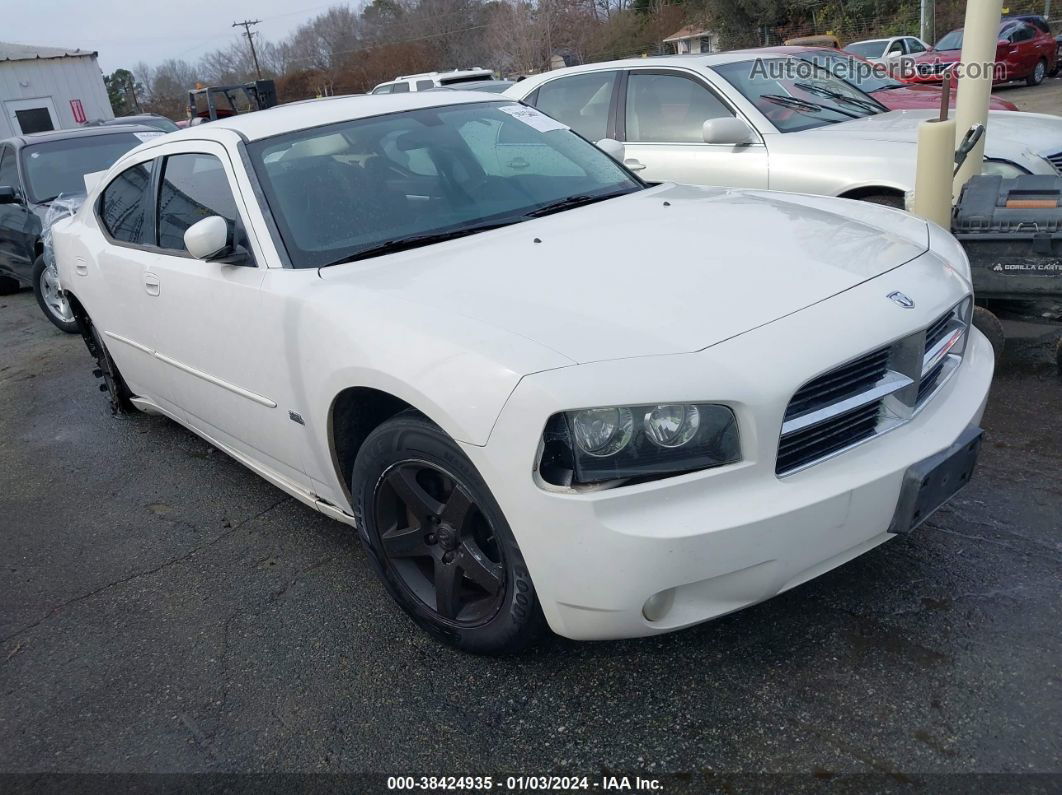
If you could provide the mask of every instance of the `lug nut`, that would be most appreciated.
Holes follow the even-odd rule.
[[[99,385],[99,391],[104,392],[108,391],[108,387],[106,383],[104,383]]]
[[[426,537],[425,540],[427,544],[432,544],[436,543],[436,536],[430,532]]]
[[[451,552],[446,552],[443,557],[443,563],[451,563],[454,558],[454,554]]]
[[[93,370],[93,373],[94,377],[99,378],[103,376],[103,370],[98,368]]]

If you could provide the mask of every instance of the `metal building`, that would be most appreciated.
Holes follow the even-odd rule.
[[[95,52],[0,42],[0,139],[17,134],[76,127],[87,121],[114,118]]]

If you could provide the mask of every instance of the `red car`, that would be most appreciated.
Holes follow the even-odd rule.
[[[1024,79],[1030,87],[1040,84],[1048,74],[1056,70],[1058,53],[1055,39],[1050,33],[1046,22],[1040,17],[1003,18],[1000,25],[996,55],[996,67],[995,84]],[[915,74],[908,78],[911,82],[941,83],[941,72],[960,60],[963,41],[963,29],[956,29],[947,34],[930,50],[914,59]]]
[[[905,83],[888,76],[882,67],[850,53],[825,48],[796,46],[779,46],[755,49],[765,55],[779,55],[800,58],[823,68],[869,95],[890,110],[939,108],[942,90],[939,85]],[[992,95],[989,109],[1017,111],[1017,105]],[[956,93],[952,92],[950,106],[955,107]]]

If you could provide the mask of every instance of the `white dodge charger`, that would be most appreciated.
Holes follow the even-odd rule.
[[[585,139],[533,109],[471,92],[325,99],[221,120],[148,142],[116,163],[54,235],[60,278],[117,411],[130,406],[180,422],[302,502],[355,527],[392,596],[421,626],[446,642],[477,653],[518,649],[543,626],[577,640],[638,636],[678,629],[770,598],[913,528],[965,483],[974,465],[994,358],[985,337],[970,327],[971,291],[967,259],[950,234],[900,211],[825,197],[645,184]]]

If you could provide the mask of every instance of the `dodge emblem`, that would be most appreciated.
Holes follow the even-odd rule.
[[[911,309],[915,307],[915,302],[905,294],[899,291],[893,291],[886,296],[899,306],[906,309]]]

